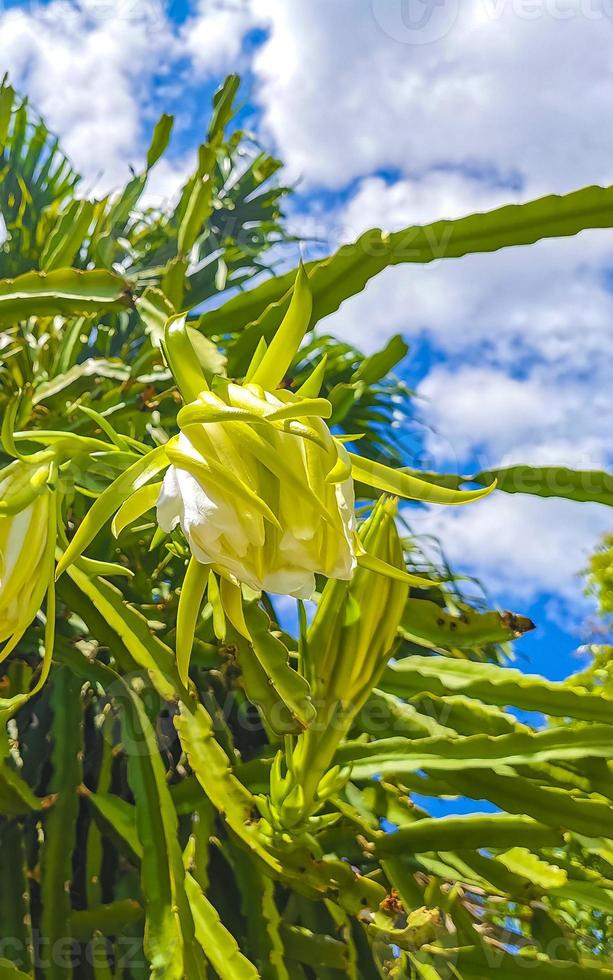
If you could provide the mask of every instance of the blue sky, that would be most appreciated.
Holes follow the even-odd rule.
[[[298,184],[290,215],[296,231],[323,239],[330,250],[373,225],[391,229],[613,180],[613,5],[607,0],[319,0],[49,0],[44,4],[0,0],[0,73],[7,69],[59,134],[90,189],[100,192],[120,184],[143,159],[148,135],[161,111],[177,116],[171,155],[154,171],[149,200],[171,198],[190,168],[205,125],[211,93],[226,72],[238,70],[244,78],[242,122],[286,162],[285,179]],[[466,259],[391,269],[323,325],[370,352],[400,331],[413,348],[405,372],[418,393],[424,465],[458,471],[516,462],[598,468],[612,466],[610,393],[613,385],[613,232],[594,230],[572,239]],[[613,514],[598,506],[498,495],[470,508],[426,511],[412,520],[415,529],[442,535],[453,566],[481,577],[498,605],[533,616],[540,630],[518,647],[528,667],[558,679],[579,666],[573,650],[588,633],[580,572],[600,535],[613,526]]]

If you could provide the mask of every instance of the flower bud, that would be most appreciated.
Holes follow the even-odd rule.
[[[307,822],[329,794],[337,791],[348,774],[331,767],[338,746],[381,675],[391,652],[408,595],[408,582],[359,566],[350,582],[331,581],[327,583],[308,634],[304,662],[318,716],[312,726],[299,737],[287,766],[293,780],[303,787],[304,803],[301,819]],[[402,547],[395,521],[396,499],[380,498],[360,532],[360,544],[372,558],[383,563],[385,568],[404,572],[405,566]],[[298,816],[292,812],[293,825],[298,823]],[[281,820],[285,819],[282,807]]]
[[[340,702],[355,714],[377,682],[390,654],[408,595],[408,586],[406,582],[360,567],[356,572],[351,583],[331,582],[326,585],[308,635],[307,673],[315,701],[328,704],[331,710]],[[367,553],[390,568],[405,571],[405,562],[395,519],[396,499],[380,498],[360,533],[360,543]]]
[[[0,642],[12,639],[11,648],[23,633],[40,607],[48,584],[49,570],[46,558],[48,550],[49,512],[52,496],[46,491],[41,492],[41,484],[48,471],[17,460],[3,471],[0,481]]]
[[[169,531],[180,524],[194,557],[256,590],[310,598],[315,590],[315,574],[348,581],[356,565],[354,503],[350,461],[344,447],[333,438],[323,419],[330,414],[330,403],[321,398],[305,398],[281,389],[272,394],[253,382],[242,385],[221,383],[216,392],[206,391],[179,413],[180,437],[166,448],[172,466],[167,471],[156,509],[161,529]]]

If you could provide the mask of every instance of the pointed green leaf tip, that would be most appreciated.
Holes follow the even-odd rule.
[[[288,370],[310,325],[313,301],[312,294],[306,270],[301,262],[297,275],[289,308],[251,380],[265,389],[271,391],[278,387]]]
[[[209,387],[201,367],[187,330],[185,314],[168,318],[164,333],[164,351],[171,371],[183,398],[187,402],[195,401],[202,391],[207,391]]]
[[[146,164],[147,170],[151,169],[167,149],[170,139],[175,118],[171,115],[163,114],[158,121],[155,127],[151,143],[148,151]]]
[[[245,375],[244,382],[247,383],[252,382],[253,378],[261,363],[266,353],[268,346],[264,337],[260,337],[258,344],[252,358],[248,369]]]
[[[302,386],[295,392],[302,397],[307,398],[316,398],[320,395],[327,368],[328,359],[328,355],[326,352],[320,361],[306,380]]]

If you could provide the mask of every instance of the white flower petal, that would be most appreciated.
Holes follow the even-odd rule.
[[[176,470],[174,466],[170,466],[166,472],[156,506],[157,520],[161,529],[168,533],[178,525],[183,516],[183,503],[178,483]]]

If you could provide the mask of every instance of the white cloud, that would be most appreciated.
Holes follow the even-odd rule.
[[[613,296],[606,276],[613,254],[613,233],[595,230],[574,238],[419,266],[408,265],[388,270],[328,321],[326,326],[372,351],[393,331],[428,338],[446,357],[432,367],[418,387],[426,450],[418,465],[460,472],[521,462],[536,465],[564,465],[584,469],[611,466],[609,394],[613,385]],[[543,592],[562,597],[578,615],[586,611],[579,574],[602,533],[613,525],[613,517],[607,508],[554,499],[499,495],[471,507],[434,510],[425,517],[412,519],[413,527],[440,535],[455,569],[476,574],[492,589],[501,604],[525,603]],[[395,227],[497,206],[500,189],[464,176],[434,173],[419,181],[404,180],[390,186],[377,179],[364,180],[345,210],[357,234],[367,226]]]
[[[61,136],[62,145],[77,169],[86,177],[88,188],[99,195],[126,183],[130,166],[143,166],[147,141],[155,120],[165,108],[155,86],[163,83],[166,93],[191,92],[202,78],[218,78],[224,71],[238,68],[243,36],[254,23],[248,0],[202,2],[182,29],[168,18],[164,0],[55,0],[0,12],[0,76],[7,70],[13,83],[30,99],[52,130]],[[163,160],[152,177],[148,203],[157,203],[174,195],[192,160],[188,152],[180,160]]]
[[[365,229],[379,224],[387,230],[394,231],[412,224],[428,223],[445,218],[455,218],[481,210],[488,210],[527,198],[526,192],[519,193],[499,184],[457,172],[438,169],[417,178],[400,180],[390,183],[379,177],[369,177],[361,181],[358,189],[345,208],[343,218],[355,236]]]
[[[537,189],[557,190],[609,178],[613,136],[606,124],[613,93],[613,64],[610,54],[613,31],[613,9],[592,0],[536,0],[536,17],[518,0],[447,0],[437,9],[421,0],[375,0],[358,4],[351,1],[254,0],[256,12],[268,20],[271,35],[254,60],[266,131],[272,135],[292,170],[313,182],[337,187],[384,166],[398,168],[405,175],[419,174],[443,162],[524,176]],[[407,29],[406,12],[421,6],[431,8],[432,23],[421,31]],[[442,29],[436,29],[436,18],[442,18]]]
[[[464,570],[479,577],[498,601],[504,604],[511,602],[528,603],[542,593],[559,596],[573,603],[581,602],[582,585],[579,577],[601,534],[611,529],[611,516],[608,508],[552,498],[547,499],[514,495],[497,494],[475,503],[459,507],[433,508],[419,512],[411,510],[408,516],[414,532],[437,535],[443,540],[446,553],[454,568]]]
[[[257,13],[268,19],[269,37],[254,61],[265,132],[273,137],[294,173],[303,175],[306,185],[341,187],[355,177],[359,183],[348,204],[332,213],[324,205],[309,215],[304,227],[333,246],[374,225],[390,229],[450,217],[596,181],[610,182],[613,136],[601,126],[613,93],[613,7],[586,0],[465,0],[438,5],[375,0],[367,4],[256,0]],[[613,383],[613,299],[604,275],[613,255],[613,233],[592,231],[572,239],[463,259],[389,269],[324,325],[371,352],[393,332],[425,337],[451,360],[425,380],[420,391],[434,396],[423,412],[447,444],[444,453],[431,435],[428,449],[461,467],[462,458],[480,451],[493,463],[518,459],[600,466],[606,455],[605,396]],[[412,29],[406,18],[419,12],[433,15],[421,30]],[[394,182],[367,174],[381,168],[396,168],[401,176]]]
[[[238,71],[243,67],[245,60],[242,54],[242,46],[244,35],[251,29],[259,25],[259,19],[255,17],[250,0],[200,0],[195,15],[189,19],[181,32],[186,52],[191,56],[193,66],[198,73],[211,74],[227,71]]]
[[[64,147],[78,169],[95,181],[96,192],[119,184],[128,177],[128,162],[139,162],[143,151],[141,125],[143,109],[149,102],[152,77],[173,58],[174,37],[162,11],[154,4],[105,4],[93,1],[85,6],[56,0],[49,5],[9,9],[0,18],[0,68],[9,71],[12,80],[28,97],[45,118],[50,128],[62,135]]]
[[[368,285],[364,293],[349,302],[326,324],[371,350],[389,333],[400,331],[410,336],[425,331],[434,343],[450,354],[465,351],[471,345],[488,345],[506,362],[516,362],[520,356],[541,357],[552,363],[573,356],[575,370],[584,369],[592,356],[608,343],[613,307],[611,292],[603,274],[613,260],[613,231],[592,229],[572,238],[543,241],[534,245],[456,259],[440,259],[428,265],[404,264],[387,270]],[[369,227],[397,228],[492,208],[531,196],[524,190],[520,194],[464,175],[434,172],[416,181],[402,180],[390,185],[378,178],[364,179],[349,202],[328,219],[333,246],[339,240],[352,240]],[[323,234],[325,217],[318,213],[314,231]]]
[[[520,463],[535,465],[566,465],[581,469],[596,469],[604,467],[610,454],[610,427],[607,409],[608,395],[606,390],[592,392],[592,398],[586,398],[586,387],[580,383],[556,383],[542,370],[536,370],[520,380],[498,369],[479,366],[465,366],[455,369],[450,365],[438,365],[425,378],[417,390],[425,401],[422,414],[432,428],[427,437],[427,446],[438,464],[460,463],[468,458],[478,456],[480,470],[493,465]]]
[[[613,384],[613,298],[605,276],[613,250],[612,232],[595,231],[570,239],[423,266],[405,266],[389,270],[327,322],[326,326],[374,350],[390,332],[400,331],[410,339],[422,334],[445,354],[445,361],[432,367],[418,388],[426,451],[416,465],[460,472],[521,462],[536,465],[564,465],[584,469],[612,466],[608,398]],[[532,597],[541,589],[562,592],[581,606],[581,585],[576,577],[600,532],[613,526],[612,514],[605,508],[549,499],[498,496],[497,502],[438,513],[436,523],[457,568],[478,571],[484,581],[496,583],[500,597],[512,588]],[[466,209],[495,206],[497,190],[464,177],[434,174],[419,182],[404,181],[389,188],[379,180],[366,180],[346,207],[352,221],[388,227],[445,215],[454,216]],[[525,561],[519,542],[528,542],[529,560]]]

